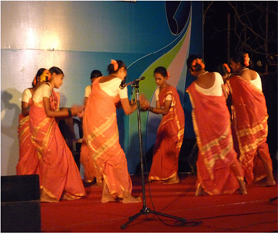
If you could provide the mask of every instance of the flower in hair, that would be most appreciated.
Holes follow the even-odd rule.
[[[231,71],[229,67],[225,62],[223,65],[228,73],[231,73]]]
[[[114,67],[114,71],[117,71],[118,69],[118,64],[116,60],[111,60],[111,65],[112,63]]]
[[[196,66],[198,64],[199,64],[203,70],[205,68],[205,64],[201,61],[203,60],[198,58],[196,59],[194,59],[192,63],[192,67],[194,67],[194,71]]]
[[[244,56],[244,64],[247,68],[249,65],[249,63],[250,59],[248,53],[245,53]]]
[[[36,86],[37,81],[36,77],[37,78],[35,75],[33,82],[34,86]]]
[[[40,77],[40,82],[43,83],[41,82],[46,82],[47,80],[47,76],[46,76],[42,74]]]

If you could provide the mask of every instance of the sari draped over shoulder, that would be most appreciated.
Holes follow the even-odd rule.
[[[47,117],[44,108],[43,100],[37,103],[33,102],[30,111],[30,128],[32,136],[32,142],[37,149],[39,156],[42,170],[41,173],[41,201],[50,202],[59,202],[59,200],[72,200],[79,199],[83,196],[85,196],[85,191],[80,174],[71,152],[66,143],[61,133],[55,118]],[[51,109],[56,110],[59,104],[59,94],[52,91],[52,96],[50,97]]]
[[[239,187],[239,185],[236,177],[230,169],[230,165],[233,163],[237,156],[236,152],[234,151],[230,123],[230,116],[224,95],[220,96],[215,96],[205,95],[197,91],[195,85],[194,81],[186,90],[189,94],[193,109],[192,112],[192,116],[194,129],[197,139],[197,143],[199,150],[197,162],[197,188],[201,185],[205,192],[211,195],[226,194],[230,194],[236,191]]]
[[[18,134],[19,142],[19,159],[18,163],[16,167],[16,171],[17,175],[21,175],[40,174],[39,159],[36,148],[32,143],[31,140],[31,135],[29,125],[29,115],[24,117],[21,113],[19,116]],[[29,101],[29,105],[30,107],[32,102],[32,98],[31,97]]]
[[[239,160],[241,161],[247,183],[251,184],[252,183],[260,180],[266,177],[266,173],[262,161],[256,156],[258,152],[262,158],[263,156],[272,169],[272,163],[268,146],[266,142],[268,131],[268,127],[267,123],[268,117],[266,103],[264,95],[262,91],[249,81],[239,76],[234,76],[227,81],[232,95],[232,125],[235,130],[238,142],[240,154]]]
[[[119,96],[112,97],[105,93],[100,87],[99,83],[100,77],[94,81],[92,91],[88,99],[84,113],[83,126],[84,138],[91,151],[91,155],[97,166],[97,168],[109,190],[109,193],[115,195],[122,199],[125,191],[131,193],[132,189],[132,183],[127,167],[127,161],[123,150],[119,142],[119,135],[116,114],[116,105],[120,100]]]
[[[176,88],[171,86],[167,86],[159,95],[160,106],[164,106],[166,99],[167,95],[172,94],[172,103],[169,112],[163,116],[157,131],[157,136],[155,145],[153,153],[153,159],[152,164],[149,175],[149,180],[167,180],[177,175],[178,169],[179,155],[181,147],[183,142],[185,121],[184,112]]]

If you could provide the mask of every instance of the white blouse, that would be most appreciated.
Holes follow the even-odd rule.
[[[214,96],[221,96],[223,92],[222,89],[223,80],[221,75],[217,72],[214,72],[215,76],[215,80],[213,86],[207,89],[205,89],[201,87],[195,83],[196,90],[200,92],[205,95]]]
[[[123,88],[125,89],[120,89],[119,87],[122,81],[120,78],[115,78],[111,80],[103,83],[99,83],[101,90],[102,90],[110,96],[114,97],[118,95],[119,95],[121,99],[128,98],[127,89],[127,87]]]
[[[88,85],[85,89],[85,93],[84,97],[89,97],[90,94],[92,89],[91,85]]]
[[[43,84],[38,87],[38,88],[35,92],[33,96],[33,101],[37,103],[43,100],[43,96],[44,97],[50,98],[50,97],[52,93],[52,91],[49,85],[45,84]]]
[[[30,102],[28,101],[32,98],[32,94],[30,90],[31,89],[25,89],[22,94],[22,101],[28,103]]]
[[[261,79],[258,73],[257,72],[257,76],[256,79],[252,80],[250,80],[251,83],[255,85],[258,89],[262,90],[262,84]]]

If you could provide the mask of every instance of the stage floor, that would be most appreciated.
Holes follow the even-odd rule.
[[[145,214],[141,215],[122,230],[121,226],[129,221],[129,217],[139,213],[143,207],[143,202],[134,204],[112,203],[101,203],[102,187],[86,187],[87,197],[81,200],[69,201],[62,201],[58,203],[41,203],[41,218],[42,232],[278,232],[277,199],[270,201],[270,199],[278,196],[277,185],[273,187],[260,187],[259,184],[247,185],[248,195],[240,195],[238,191],[231,195],[223,195],[213,196],[205,195],[198,197],[194,197],[195,187],[196,175],[184,174],[179,174],[181,182],[180,184],[167,185],[160,183],[154,183],[146,184],[146,205],[148,209],[170,215],[184,218],[186,221],[183,226],[175,219],[160,216],[158,217],[154,214]],[[133,196],[142,196],[141,175],[131,176],[133,183]],[[274,174],[277,182],[277,173]]]

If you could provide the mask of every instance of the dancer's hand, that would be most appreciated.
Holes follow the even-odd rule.
[[[85,107],[78,105],[73,105],[71,108],[71,110],[72,116],[76,116],[81,114],[83,112],[83,108]]]
[[[84,107],[81,113],[77,115],[80,119],[84,117]]]
[[[139,97],[140,105],[143,110],[147,110],[149,108],[150,104],[150,103],[146,98],[144,94],[141,94]]]

